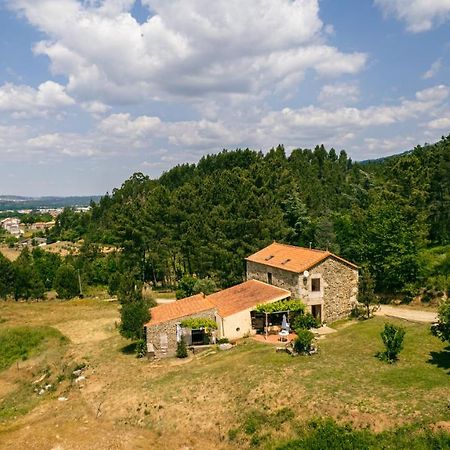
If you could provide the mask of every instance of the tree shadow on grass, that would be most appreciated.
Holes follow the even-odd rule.
[[[130,355],[135,355],[136,353],[136,348],[137,344],[136,341],[125,346],[120,349],[123,354]]]
[[[450,346],[440,352],[430,352],[430,358],[427,363],[433,364],[440,368],[449,371],[447,372],[450,376]]]

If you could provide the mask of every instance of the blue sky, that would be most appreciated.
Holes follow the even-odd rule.
[[[226,148],[247,147],[265,151],[281,142],[289,150],[319,144],[346,150],[355,161],[397,153],[450,134],[450,0],[229,0],[0,0],[0,194],[35,195],[78,195],[101,194],[118,186],[134,172],[140,171],[155,177],[179,163],[196,162],[202,155]]]

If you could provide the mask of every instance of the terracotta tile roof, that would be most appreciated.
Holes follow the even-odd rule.
[[[358,268],[356,265],[327,251],[306,248],[283,244],[274,242],[263,249],[246,258],[246,260],[289,271],[299,273],[309,269],[330,256],[339,260],[347,264],[356,269]]]
[[[210,295],[207,298],[217,309],[220,316],[225,317],[255,306],[259,304],[275,301],[285,298],[291,295],[290,291],[283,289],[255,280],[250,280],[237,285]]]
[[[171,320],[187,316],[205,311],[209,309],[214,309],[214,306],[204,294],[200,293],[192,296],[169,303],[156,306],[150,309],[151,315],[151,320],[144,326],[150,326],[162,323]]]

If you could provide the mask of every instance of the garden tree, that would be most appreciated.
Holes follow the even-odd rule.
[[[143,337],[143,325],[150,320],[150,313],[149,308],[154,305],[153,301],[144,299],[142,295],[142,283],[131,275],[123,275],[120,284],[118,294],[118,299],[121,305],[120,312],[121,318],[120,331],[121,335],[129,339],[136,340],[141,340]]]
[[[187,297],[194,295],[194,287],[196,284],[197,280],[196,278],[191,276],[186,275],[181,278],[181,279],[178,284],[178,288],[176,292],[176,298],[179,299]]]
[[[33,258],[27,248],[25,248],[13,264],[14,272],[14,297],[16,301],[21,298],[25,299],[34,298],[42,298],[45,291],[45,287],[34,265]]]
[[[450,299],[447,299],[440,305],[438,313],[438,323],[432,326],[431,330],[434,335],[438,337],[443,341],[446,341],[450,343]]]
[[[206,295],[212,294],[218,290],[216,283],[212,279],[208,278],[199,278],[187,275],[184,275],[179,282],[178,287],[176,294],[177,299],[179,299],[191,296],[195,294],[202,293]]]
[[[375,303],[377,299],[374,293],[374,281],[369,271],[366,267],[362,267],[360,272],[359,281],[358,298],[358,302],[365,306],[366,312],[366,318],[369,319],[371,312],[371,305]]]
[[[0,298],[5,298],[9,295],[12,295],[14,292],[14,271],[13,264],[0,252]]]
[[[381,333],[381,337],[384,345],[385,345],[385,351],[378,354],[379,358],[389,363],[393,363],[398,359],[398,355],[403,348],[403,342],[405,334],[405,330],[402,328],[389,323],[385,323],[384,329]]]
[[[56,291],[59,298],[68,299],[72,298],[80,294],[79,281],[77,271],[71,264],[65,263],[60,266],[56,272],[54,282],[54,288]]]
[[[215,281],[209,278],[204,278],[202,279],[197,279],[194,285],[193,290],[194,293],[202,293],[206,295],[212,294],[218,290],[217,283],[216,285]]]

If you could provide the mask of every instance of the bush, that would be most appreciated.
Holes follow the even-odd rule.
[[[384,329],[381,333],[381,337],[385,346],[386,350],[378,354],[378,357],[382,360],[392,363],[398,359],[398,355],[403,347],[403,343],[405,332],[405,330],[392,324],[386,323]]]
[[[316,328],[320,327],[320,320],[316,318],[310,313],[305,313],[307,314],[302,314],[298,315],[292,320],[292,324],[291,324],[293,329],[304,329],[308,330],[312,328]]]
[[[147,348],[146,341],[143,339],[139,339],[136,343],[136,347],[135,349],[137,358],[141,358],[146,356],[147,352]]]
[[[176,357],[179,358],[186,358],[188,355],[186,343],[183,336],[180,340],[177,344]]]
[[[216,340],[216,344],[222,344],[229,343],[229,339],[224,337],[225,338],[221,338]]]
[[[450,300],[448,299],[442,303],[439,309],[438,318],[438,323],[432,326],[431,330],[434,335],[438,337],[443,341],[446,341],[450,343]]]
[[[310,351],[312,342],[314,338],[314,337],[313,333],[308,330],[303,329],[300,329],[296,330],[297,337],[294,342],[294,350],[299,353],[305,353]]]

